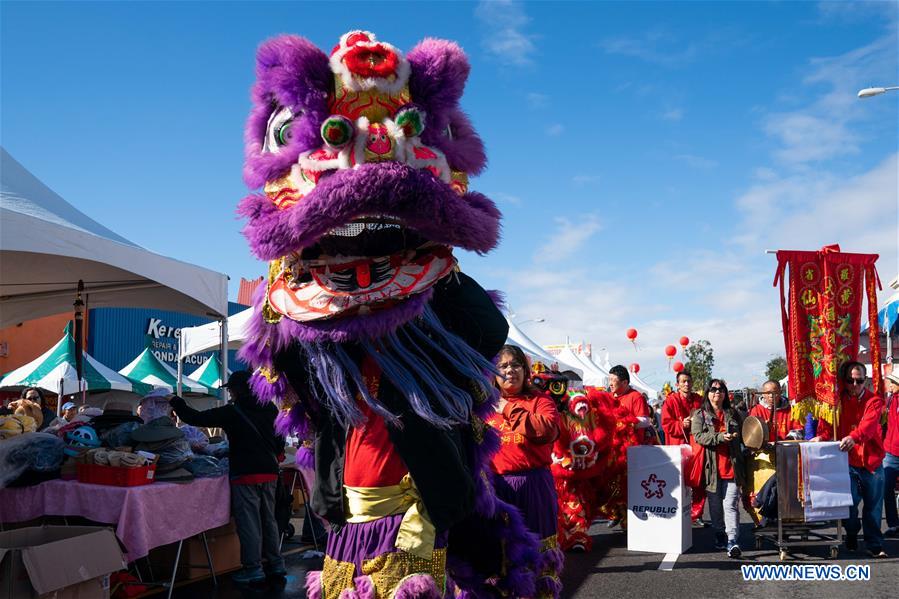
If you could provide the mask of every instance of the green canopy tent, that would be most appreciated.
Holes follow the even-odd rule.
[[[208,358],[203,364],[187,376],[194,380],[211,389],[220,389],[222,384],[221,365],[218,359],[214,356]],[[231,371],[228,372],[230,377]]]
[[[72,323],[69,324],[61,340],[46,352],[34,360],[6,374],[0,381],[0,388],[37,387],[60,396],[85,391],[123,391],[144,395],[152,390],[151,386],[128,378],[102,364],[83,351],[83,376],[80,384],[77,376],[75,341],[72,332]]]
[[[157,388],[162,388],[174,393],[177,386],[178,375],[175,370],[157,358],[148,347],[130,363],[119,371],[121,375],[150,385]],[[191,393],[205,395],[218,395],[217,389],[207,386],[197,381],[187,377],[182,377],[182,390],[186,393]]]

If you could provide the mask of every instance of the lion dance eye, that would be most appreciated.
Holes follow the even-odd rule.
[[[292,110],[288,107],[282,107],[273,111],[268,121],[265,140],[263,146],[263,151],[273,153],[277,153],[279,149],[289,144],[293,137],[293,127],[295,116]]]

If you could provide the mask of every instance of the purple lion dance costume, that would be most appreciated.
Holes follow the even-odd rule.
[[[244,230],[254,254],[270,263],[267,282],[258,289],[251,331],[241,357],[257,368],[251,383],[260,401],[274,401],[282,408],[277,427],[313,439],[315,482],[310,507],[331,525],[323,570],[307,575],[307,595],[313,598],[558,596],[558,579],[547,587],[539,540],[525,528],[519,511],[495,497],[488,462],[499,441],[484,421],[497,402],[488,375],[492,359],[507,337],[507,323],[490,297],[475,281],[458,271],[452,251],[455,246],[485,254],[498,243],[500,212],[486,196],[468,190],[468,175],[480,173],[486,162],[482,142],[458,104],[470,69],[462,50],[452,42],[427,38],[405,56],[367,31],[347,32],[328,57],[304,38],[284,35],[265,42],[258,51],[253,106],[246,129],[245,181],[257,191],[243,199],[239,212],[249,220]]]

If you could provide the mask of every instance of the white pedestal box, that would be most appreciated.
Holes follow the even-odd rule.
[[[628,516],[627,520],[628,550],[636,551],[681,554],[692,546],[692,529],[690,516],[691,500],[691,491],[684,483],[684,470],[691,454],[690,445],[674,446],[634,446],[627,449],[628,477]]]

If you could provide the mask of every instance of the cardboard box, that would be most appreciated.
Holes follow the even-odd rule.
[[[208,546],[216,575],[235,570],[241,567],[240,556],[240,545],[233,519],[229,524],[211,530],[206,532]],[[206,566],[208,562],[201,537],[196,536],[185,542],[184,549],[186,556],[182,557],[182,564],[185,564],[186,577],[191,580],[211,576],[207,567],[190,567],[193,566]]]
[[[240,547],[233,519],[229,524],[206,531],[209,550],[217,576],[224,573],[240,568]],[[198,535],[184,541],[176,581],[194,580],[210,576],[202,540]],[[152,549],[148,557],[153,571],[154,579],[170,579],[177,548],[177,542]]]
[[[18,529],[0,533],[0,598],[21,599],[36,597],[59,599],[109,599],[109,574],[127,567],[118,539],[111,529],[100,527],[76,526],[44,526]]]

